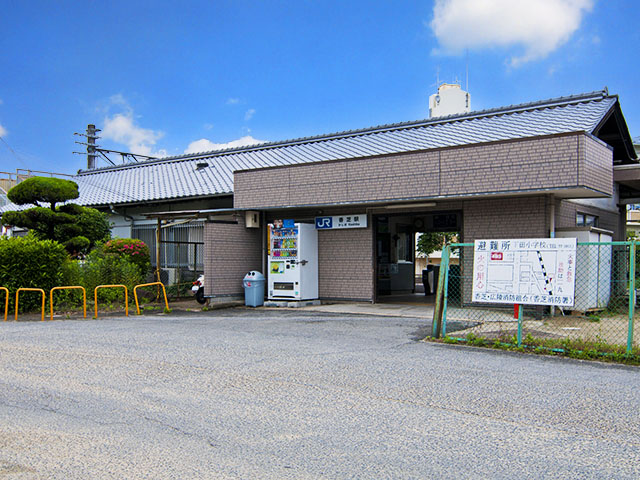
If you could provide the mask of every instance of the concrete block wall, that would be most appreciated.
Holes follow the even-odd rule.
[[[576,227],[576,214],[579,212],[596,216],[599,218],[597,227],[606,230],[614,231],[613,238],[614,241],[624,241],[626,232],[620,228],[620,214],[607,210],[601,209],[586,205],[572,202],[568,200],[557,202],[556,211],[556,228],[571,228]]]
[[[472,243],[476,240],[481,239],[540,238],[549,236],[547,206],[548,200],[543,196],[532,196],[495,199],[481,199],[465,201],[463,205],[463,243]],[[472,293],[473,248],[465,248],[463,253],[462,266],[463,279],[461,279],[462,298],[464,303],[471,303]]]
[[[533,238],[548,237],[547,199],[543,196],[532,196],[528,197],[512,197],[497,199],[479,199],[463,201],[463,243],[470,243],[477,239],[500,238]]]
[[[218,223],[205,223],[204,232],[205,250],[204,254],[205,296],[244,296],[242,280],[246,273],[252,270],[262,271],[262,228],[245,228],[244,216],[238,216],[238,224]]]
[[[608,146],[598,139],[590,136],[583,135],[579,137],[580,147],[581,167],[579,170],[579,183],[590,186],[598,191],[607,192],[611,192],[613,183],[613,150]]]
[[[578,157],[577,136],[557,136],[472,146],[445,150],[441,151],[441,173],[443,178],[441,195],[449,195],[480,193],[527,191],[550,188],[573,187],[577,186],[577,163]]]
[[[610,195],[612,191],[611,154],[606,152],[606,147],[583,133],[569,134],[430,150],[414,153],[322,162],[236,172],[234,177],[235,185],[234,207],[246,208],[332,204],[343,202],[360,202],[383,201],[413,198],[434,198],[567,188],[586,187]],[[609,176],[603,179],[600,174],[608,168]],[[582,152],[579,147],[581,141],[583,145]]]
[[[319,295],[321,299],[372,301],[374,294],[373,240],[371,227],[364,229],[324,230],[318,231],[319,281]]]

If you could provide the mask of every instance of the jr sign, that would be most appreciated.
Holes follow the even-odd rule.
[[[526,304],[533,305],[555,305],[569,307],[574,305],[576,246],[576,238],[550,238],[544,239],[476,240],[474,247],[474,257],[472,301],[486,303]]]
[[[358,228],[367,228],[367,214],[352,214],[350,215],[329,216],[321,217],[315,217],[315,223],[316,229],[335,229]]]

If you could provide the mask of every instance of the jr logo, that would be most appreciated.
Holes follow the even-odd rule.
[[[332,217],[316,217],[315,221],[316,229],[328,229],[332,228]]]

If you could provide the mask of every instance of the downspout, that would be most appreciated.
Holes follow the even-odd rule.
[[[551,199],[550,210],[550,238],[555,238],[555,199],[552,195]]]
[[[121,213],[115,210],[114,206],[110,204],[109,207],[110,211],[112,214],[124,217],[126,220],[130,222],[130,236],[131,236],[133,232],[132,232],[134,224],[134,219],[133,217],[123,213]]]
[[[265,273],[268,272],[268,258],[267,254],[268,244],[268,227],[266,223],[266,212],[262,211],[260,213],[260,228],[262,231],[261,239],[262,255],[262,265]]]

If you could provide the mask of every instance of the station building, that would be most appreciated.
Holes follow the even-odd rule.
[[[267,224],[282,219],[314,224],[318,218],[334,217],[352,225],[348,228],[318,229],[318,292],[321,300],[382,301],[389,294],[414,291],[415,233],[420,232],[455,232],[462,243],[484,238],[528,238],[553,236],[558,229],[598,229],[617,241],[625,239],[627,204],[640,203],[640,169],[618,97],[605,90],[590,93],[416,121],[218,151],[190,154],[83,171],[73,177],[80,187],[79,204],[96,207],[110,214],[116,236],[141,238],[153,246],[155,229],[181,229],[188,233],[187,242],[202,244],[199,258],[187,258],[184,263],[205,271],[205,295],[224,298],[243,295],[242,278],[249,270],[267,271]]]
[[[241,295],[242,288],[238,280],[248,270],[265,271],[266,230],[263,226],[277,219],[292,219],[297,222],[315,222],[319,217],[358,218],[358,227],[318,230],[319,297],[326,300],[381,301],[385,295],[414,289],[415,232],[454,231],[462,243],[484,238],[541,238],[553,236],[556,229],[588,228],[608,232],[615,241],[625,239],[626,203],[637,196],[638,166],[632,143],[617,97],[604,91],[520,105],[296,140],[265,146],[254,152],[264,158],[264,166],[235,170],[233,209],[214,212],[228,215],[233,221],[213,220],[205,224],[207,294],[212,296]],[[273,161],[286,159],[287,165],[273,165]],[[253,228],[258,214],[260,228]]]

